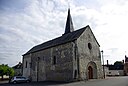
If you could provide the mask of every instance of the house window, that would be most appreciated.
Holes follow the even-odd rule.
[[[52,60],[54,61],[52,61],[53,65],[55,65],[57,61],[56,58],[56,56],[54,56]]]
[[[27,68],[27,60],[26,63],[25,67]]]

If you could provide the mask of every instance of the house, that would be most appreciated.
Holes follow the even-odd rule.
[[[108,65],[108,67],[109,71],[107,75],[110,76],[123,76],[124,75],[124,71],[123,68],[124,70],[124,65],[117,65],[119,66],[112,65]]]
[[[22,63],[20,61],[18,64],[12,67],[14,69],[16,77],[17,76],[22,75]]]
[[[31,77],[32,81],[72,81],[79,80],[96,79],[103,78],[103,74],[101,62],[101,56],[99,46],[100,48],[100,46],[95,37],[89,25],[80,29],[74,31],[74,29],[72,19],[70,13],[70,9],[68,9],[67,21],[66,22],[65,31],[63,35],[59,37],[35,46],[23,55],[23,76],[30,77]]]
[[[113,64],[115,65],[110,64],[112,65],[108,64],[108,59],[107,61],[107,65],[104,65],[105,71],[105,75],[108,76],[123,76],[124,74],[124,63],[121,61],[117,61]]]

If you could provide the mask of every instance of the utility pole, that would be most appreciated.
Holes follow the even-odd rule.
[[[102,55],[102,60],[103,66],[103,70],[104,80],[105,78],[105,73],[104,62],[103,51],[104,50],[101,51]]]

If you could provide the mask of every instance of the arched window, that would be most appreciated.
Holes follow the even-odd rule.
[[[26,63],[25,67],[27,68],[27,60]]]
[[[91,43],[88,43],[88,47],[91,51],[92,47]]]
[[[52,60],[54,66],[56,64],[57,60],[56,61],[56,56],[54,56]]]

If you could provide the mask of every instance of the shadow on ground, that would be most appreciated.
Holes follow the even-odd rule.
[[[43,82],[36,82],[24,83],[20,83],[14,84],[6,82],[4,83],[0,83],[0,86],[51,86],[49,85],[54,86],[67,84],[72,83],[74,82],[61,82],[49,81],[45,81]]]

